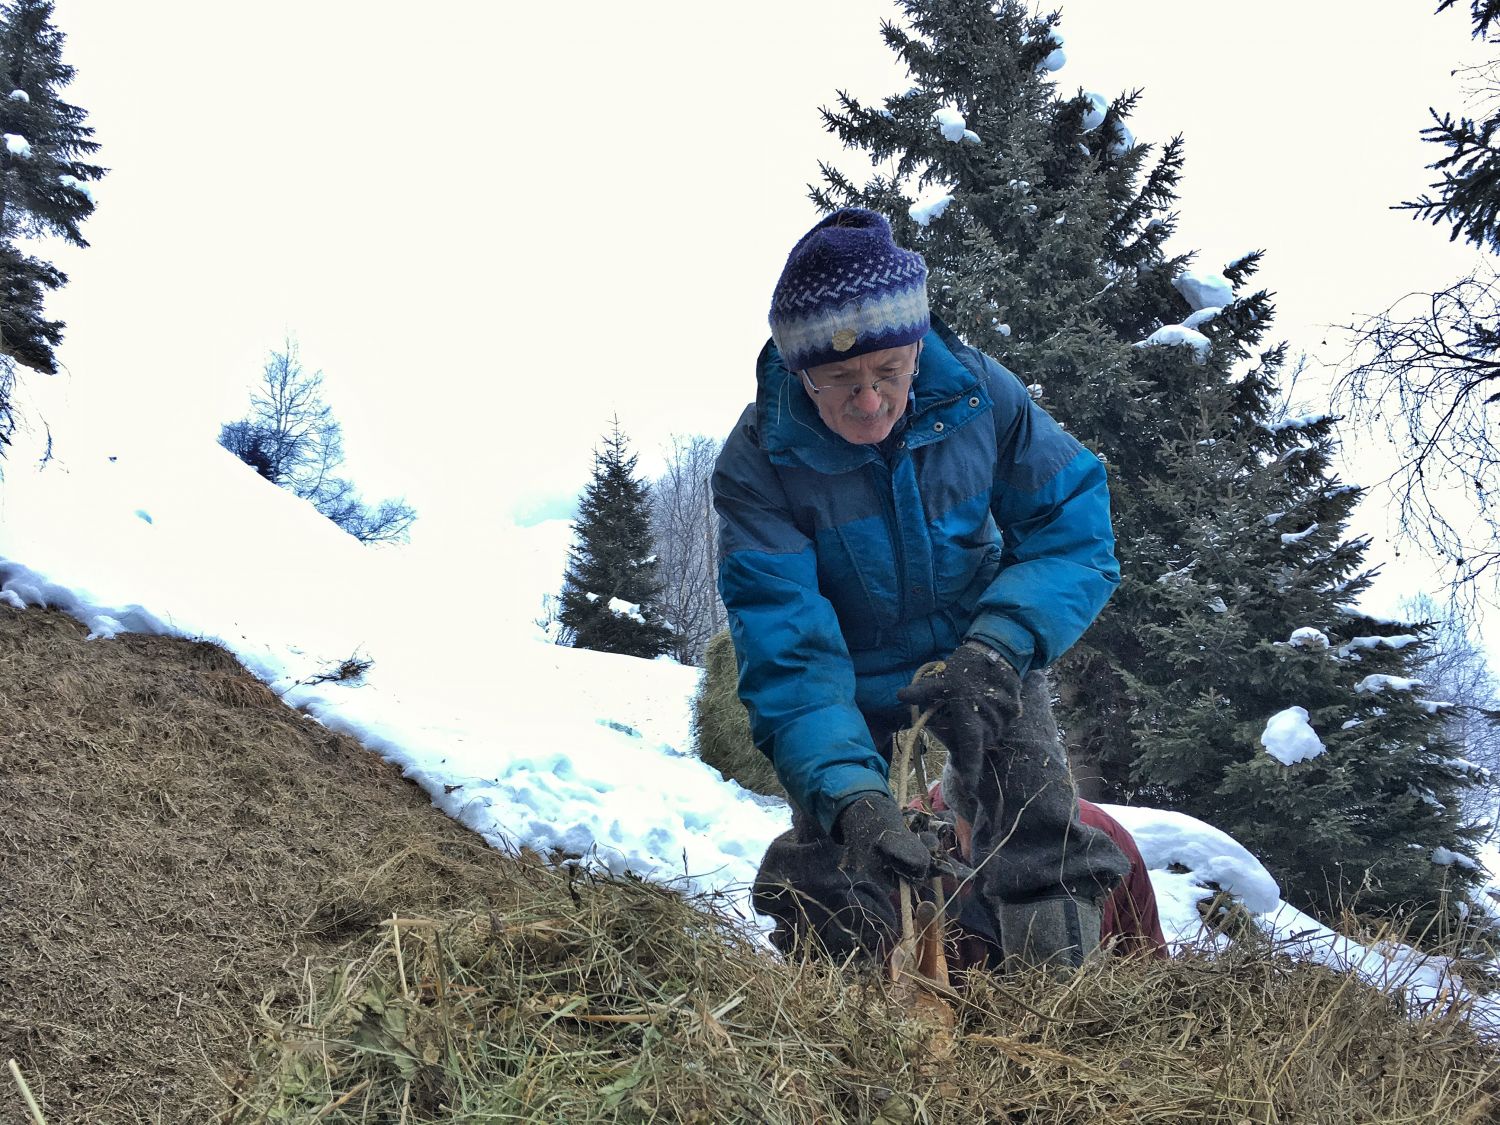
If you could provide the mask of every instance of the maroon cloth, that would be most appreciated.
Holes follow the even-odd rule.
[[[1129,831],[1100,807],[1080,798],[1078,802],[1081,821],[1106,833],[1130,862],[1130,871],[1101,906],[1101,940],[1117,955],[1136,955],[1165,960],[1168,955],[1154,891],[1145,863]],[[963,929],[959,923],[961,932],[955,935],[957,946],[956,968],[967,968],[985,964],[993,960],[997,952],[993,944],[982,936]],[[959,817],[955,825],[957,854],[965,861],[969,859],[971,825]],[[930,808],[936,812],[948,811],[939,782],[933,784],[929,792]],[[956,891],[961,899],[967,895],[968,887],[944,888],[950,895]],[[912,807],[921,807],[919,798]]]

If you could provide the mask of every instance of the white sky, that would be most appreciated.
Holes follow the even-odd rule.
[[[183,0],[57,0],[67,59],[80,72],[68,96],[88,110],[111,173],[96,190],[100,209],[84,229],[94,247],[57,256],[73,280],[51,307],[70,324],[62,355],[71,400],[103,426],[151,431],[168,415],[180,433],[213,437],[220,422],[238,416],[268,350],[293,331],[344,425],[352,475],[371,497],[400,491],[420,510],[414,543],[444,550],[484,543],[490,525],[566,506],[586,479],[592,446],[615,412],[648,466],[672,432],[725,433],[749,396],[771,288],[789,246],[816,217],[804,191],[823,156],[858,174],[866,165],[822,132],[816,110],[839,86],[872,98],[908,84],[877,33],[892,5],[872,1],[556,5],[433,3],[416,19],[410,4],[271,0],[232,8]],[[1252,247],[1269,251],[1260,279],[1277,293],[1280,332],[1299,350],[1321,350],[1322,327],[1455,275],[1470,255],[1388,206],[1423,189],[1432,152],[1417,139],[1430,105],[1459,106],[1455,63],[1478,57],[1462,11],[1432,16],[1433,3],[1265,0],[1255,6],[1073,0],[1063,5],[1068,65],[1057,75],[1064,89],[1146,90],[1132,127],[1143,142],[1187,135],[1179,248],[1201,247],[1200,265],[1218,265]]]

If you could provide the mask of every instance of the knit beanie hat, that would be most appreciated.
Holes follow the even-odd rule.
[[[828,215],[799,240],[791,252],[775,288],[769,318],[773,340],[788,370],[796,371],[918,341],[930,330],[925,263],[919,254],[895,246],[889,222],[879,213],[860,208],[846,208]]]

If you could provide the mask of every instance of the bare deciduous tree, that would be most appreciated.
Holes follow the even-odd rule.
[[[1471,634],[1461,614],[1424,594],[1405,600],[1402,615],[1429,626],[1431,645],[1418,667],[1425,697],[1451,705],[1442,712],[1446,734],[1463,747],[1464,758],[1490,771],[1492,781],[1486,785],[1477,785],[1466,791],[1475,816],[1495,820],[1497,794],[1493,779],[1500,778],[1500,681],[1492,670],[1484,650]]]
[[[709,640],[728,623],[717,589],[717,517],[713,509],[710,479],[722,443],[700,435],[690,436],[673,435],[666,470],[651,486],[652,530],[658,558],[658,574],[663,586],[658,608],[674,634],[672,656],[683,664],[701,666]]]
[[[1396,453],[1395,467],[1387,479],[1397,496],[1402,529],[1407,537],[1434,550],[1454,565],[1455,587],[1470,597],[1500,576],[1500,450],[1494,425],[1500,405],[1500,274],[1488,265],[1438,292],[1413,294],[1355,328],[1356,360],[1341,376],[1336,393],[1354,415],[1383,425]]]
[[[1351,329],[1356,345],[1334,391],[1354,416],[1383,425],[1394,446],[1396,467],[1385,481],[1395,489],[1404,537],[1437,552],[1452,568],[1452,590],[1472,609],[1480,592],[1500,589],[1500,513],[1494,503],[1500,452],[1493,430],[1500,404],[1500,278],[1491,255],[1500,252],[1500,63],[1494,58],[1460,70],[1471,117],[1430,109],[1434,123],[1421,134],[1440,154],[1428,167],[1439,174],[1428,193],[1395,208],[1450,230],[1450,240],[1463,240],[1488,253],[1477,269],[1437,292],[1412,294]],[[1468,0],[1474,38],[1495,43],[1491,31],[1500,19],[1500,0]],[[1437,12],[1459,6],[1459,0],[1441,0]]]
[[[281,351],[273,351],[264,366],[260,387],[252,393],[250,413],[244,418],[221,426],[218,442],[269,481],[312,503],[321,514],[364,543],[391,542],[404,539],[417,514],[401,499],[387,499],[372,507],[363,501],[351,481],[335,474],[344,461],[341,428],[322,396],[322,371],[308,373],[301,363],[297,342],[288,336]]]

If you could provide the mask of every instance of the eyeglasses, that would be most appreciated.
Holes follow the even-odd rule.
[[[800,372],[809,391],[815,396],[826,392],[836,398],[841,392],[851,399],[857,398],[861,391],[867,386],[878,394],[888,393],[898,394],[905,390],[910,381],[919,373],[915,370],[904,374],[885,376],[868,383],[855,382],[851,383],[837,382],[821,385],[815,384],[805,370]]]

